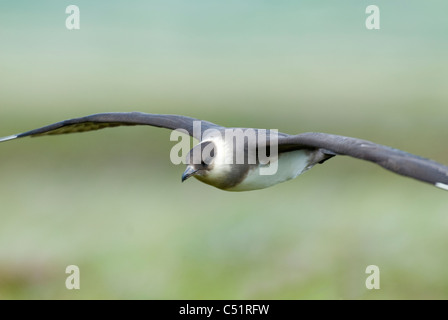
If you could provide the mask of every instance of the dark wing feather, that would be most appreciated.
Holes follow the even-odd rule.
[[[146,125],[170,129],[182,129],[187,131],[189,135],[199,139],[204,131],[211,128],[219,128],[221,127],[210,122],[200,120],[184,116],[176,115],[151,114],[136,112],[129,112],[127,113],[102,113],[63,121],[13,136],[0,138],[0,142],[29,136],[34,137],[46,135],[53,135],[91,131],[110,127],[142,125]],[[194,121],[200,121],[201,127],[201,132],[193,132],[193,125]]]
[[[382,145],[376,144],[372,142],[355,138],[341,136],[322,133],[304,133],[297,135],[293,135],[285,137],[279,137],[279,151],[297,148],[318,148],[329,151],[329,154],[345,155],[375,163],[395,173],[435,185],[440,188],[448,190],[448,167],[437,162],[414,155],[406,152]]]

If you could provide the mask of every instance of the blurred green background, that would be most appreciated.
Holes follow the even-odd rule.
[[[448,299],[448,193],[431,186],[393,174],[369,163],[340,156],[292,181],[265,190],[239,193],[224,192],[193,180],[180,184],[183,167],[170,164],[170,131],[146,127],[124,127],[83,134],[14,141],[0,144],[0,299],[396,299]],[[317,131],[358,137],[402,149],[448,164],[448,26],[446,1],[235,1],[74,1],[3,1],[0,5],[0,136],[18,133],[65,119],[99,112],[126,111],[183,114],[230,126],[273,128],[289,133]],[[74,264],[81,269],[81,290],[71,292],[65,288],[65,267]],[[65,28],[65,8],[72,3],[80,6],[81,30],[70,31]],[[365,8],[374,3],[381,9],[381,30],[367,30]],[[381,289],[369,291],[365,286],[367,265],[378,265],[381,272]]]

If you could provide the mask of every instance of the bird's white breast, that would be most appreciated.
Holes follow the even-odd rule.
[[[308,165],[309,154],[303,150],[293,151],[279,154],[277,161],[277,170],[275,174],[271,175],[262,175],[260,172],[260,167],[255,167],[251,170],[243,181],[235,187],[228,189],[228,191],[243,191],[261,189],[292,179],[309,169]]]

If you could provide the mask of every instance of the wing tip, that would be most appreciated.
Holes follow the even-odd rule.
[[[0,138],[0,142],[2,142],[12,140],[18,138],[18,135],[12,135],[8,136]]]
[[[438,182],[434,184],[436,185],[435,186],[441,189],[446,190],[448,191],[448,185],[443,183]]]

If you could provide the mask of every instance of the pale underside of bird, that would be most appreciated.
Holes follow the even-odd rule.
[[[329,134],[312,132],[293,135],[278,133],[273,134],[260,129],[223,127],[213,123],[184,116],[174,115],[151,114],[136,112],[126,113],[103,113],[67,120],[19,134],[0,138],[0,142],[26,137],[34,137],[91,131],[109,127],[145,125],[183,131],[200,142],[187,154],[187,167],[182,176],[182,182],[192,176],[205,183],[226,191],[242,191],[262,189],[294,178],[311,168],[316,164],[323,163],[330,158],[343,155],[375,163],[395,173],[428,183],[448,191],[448,167],[437,162],[386,146],[360,139]],[[237,150],[234,143],[229,144],[229,140],[223,138],[224,133],[237,131],[245,133],[252,129],[257,138],[254,148],[250,148],[246,134],[242,148],[246,153],[242,162],[228,161],[234,159]],[[262,148],[269,156],[265,162],[259,160]],[[275,165],[275,170],[268,174],[263,174],[262,170]],[[252,152],[255,156],[255,161],[248,161]],[[261,132],[265,139],[261,140]]]

